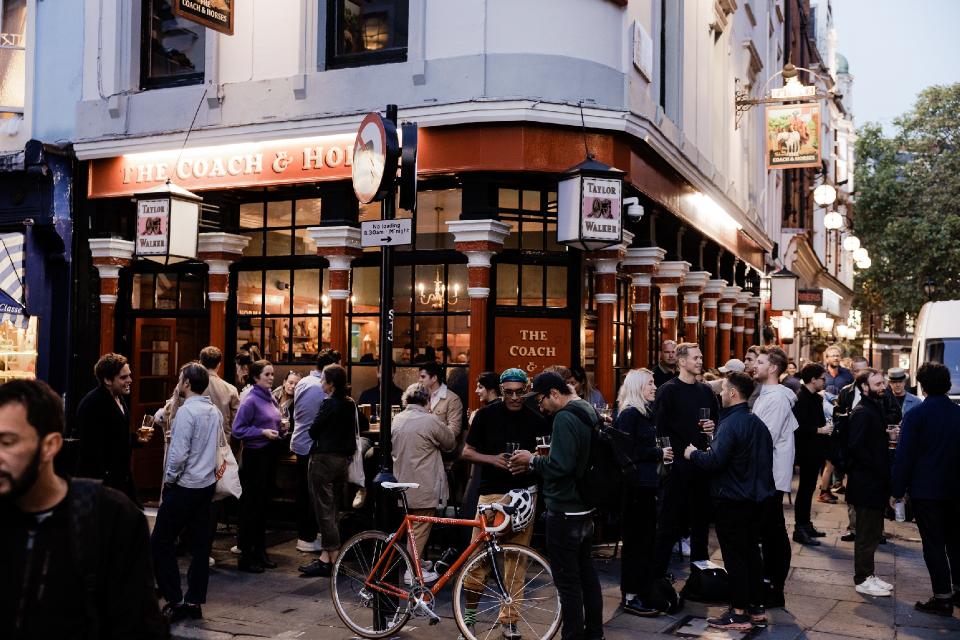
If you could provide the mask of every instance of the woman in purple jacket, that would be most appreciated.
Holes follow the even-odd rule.
[[[270,445],[279,438],[280,416],[279,406],[272,393],[274,375],[271,363],[265,360],[257,360],[249,366],[250,391],[240,405],[233,424],[232,435],[243,442],[242,463],[240,469],[240,477],[242,488],[238,542],[241,553],[238,562],[239,570],[254,573],[262,573],[265,567],[274,569],[277,565],[267,557],[265,546],[266,512],[277,465],[276,449]]]

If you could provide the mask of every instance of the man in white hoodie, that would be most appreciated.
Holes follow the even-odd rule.
[[[765,578],[770,582],[766,606],[777,607],[784,605],[783,587],[790,567],[791,549],[786,529],[782,506],[783,494],[791,491],[795,452],[794,432],[799,425],[791,410],[797,398],[793,391],[779,383],[780,376],[785,371],[788,361],[786,353],[778,347],[769,347],[761,350],[755,365],[754,379],[763,386],[753,407],[753,414],[762,420],[770,432],[773,442],[773,472],[776,494],[764,504],[761,531]]]

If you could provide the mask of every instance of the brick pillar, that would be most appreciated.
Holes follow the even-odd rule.
[[[718,356],[718,364],[722,365],[731,358],[733,318],[733,306],[737,301],[737,295],[740,290],[740,286],[728,286],[723,288],[718,305],[719,326],[719,340],[720,344]],[[741,354],[736,357],[743,357]]]
[[[597,310],[597,322],[594,336],[595,356],[594,383],[597,389],[608,403],[613,401],[615,388],[613,351],[615,338],[614,325],[614,309],[617,297],[616,290],[617,267],[625,255],[625,250],[634,237],[631,233],[624,231],[624,240],[623,244],[588,253],[588,259],[595,265],[595,288],[594,299]]]
[[[734,357],[743,358],[749,344],[744,343],[745,318],[747,313],[747,309],[751,295],[750,291],[742,291],[737,294],[737,301],[734,306],[733,311],[734,352]]]
[[[760,296],[750,296],[746,313],[744,319],[744,334],[745,344],[749,346],[756,344],[760,344],[761,340],[756,334],[757,313],[759,308],[760,300]]]
[[[229,294],[229,268],[232,263],[240,259],[250,237],[242,235],[216,232],[214,233],[199,233],[198,238],[198,258],[208,265],[209,335],[209,344],[226,353],[226,305]]]
[[[656,273],[667,251],[657,247],[643,247],[641,248],[628,248],[622,264],[625,271],[631,274],[632,304],[633,317],[631,354],[632,358],[631,366],[636,368],[649,366],[649,323],[651,307],[651,292],[652,276]]]
[[[340,352],[346,362],[349,352],[349,341],[346,312],[347,308],[347,300],[350,296],[350,277],[352,261],[362,253],[360,228],[348,226],[330,226],[328,227],[310,227],[306,231],[317,247],[317,255],[326,258],[329,264],[328,290],[326,293],[330,299],[330,317],[331,321],[330,346]]]
[[[100,278],[100,327],[99,346],[101,354],[112,352],[115,347],[115,308],[116,308],[120,269],[131,265],[135,244],[130,241],[112,238],[91,238],[89,242],[93,265],[97,268]]]
[[[684,341],[689,342],[699,343],[700,301],[705,286],[710,277],[710,273],[703,271],[692,271],[686,274],[683,285],[678,289],[683,298],[683,317],[684,329],[683,333]]]
[[[717,363],[717,342],[718,304],[723,288],[727,285],[723,279],[712,279],[707,282],[701,297],[703,309],[704,342],[703,349],[705,369],[715,368],[724,363]]]
[[[658,287],[660,291],[661,336],[663,341],[668,340],[677,340],[677,328],[679,312],[678,291],[691,265],[687,262],[681,261],[661,262],[657,275],[652,280]]]
[[[501,250],[510,229],[509,225],[492,219],[483,220],[458,220],[447,222],[448,228],[454,236],[456,249],[467,256],[468,264],[468,294],[470,298],[470,338],[469,373],[471,384],[475,384],[479,374],[488,369],[487,354],[488,339],[487,332],[487,323],[490,286],[490,269],[492,256]],[[470,410],[479,408],[479,398],[471,392],[468,406]]]

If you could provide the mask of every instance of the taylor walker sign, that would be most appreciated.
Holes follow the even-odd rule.
[[[137,221],[136,252],[137,256],[166,255],[168,250],[169,226],[169,199],[159,199],[157,200],[141,200],[137,202]]]
[[[819,167],[821,162],[820,125],[820,103],[810,103],[779,106],[766,106],[766,152],[768,169],[779,169],[813,167]]]
[[[228,35],[233,35],[234,29],[234,0],[173,0],[172,5],[175,14],[183,18]]]

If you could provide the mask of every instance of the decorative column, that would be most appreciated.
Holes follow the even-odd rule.
[[[488,303],[490,291],[490,276],[491,258],[503,248],[504,242],[510,231],[510,225],[491,219],[479,220],[455,220],[447,223],[448,228],[454,236],[456,250],[466,255],[468,260],[468,294],[470,298],[470,319],[469,373],[471,384],[475,384],[480,373],[488,369],[487,356],[488,339],[487,334]],[[479,409],[479,398],[472,392],[469,396],[469,410]]]
[[[683,305],[684,341],[688,342],[699,343],[700,299],[706,284],[711,274],[705,271],[692,271],[686,274],[683,284],[679,289],[679,293],[683,296]]]
[[[588,259],[595,265],[595,286],[594,299],[597,311],[597,322],[594,337],[595,361],[594,378],[595,386],[608,402],[613,402],[615,384],[613,350],[615,337],[614,326],[614,309],[617,297],[616,288],[617,266],[625,256],[626,248],[633,240],[633,233],[623,231],[623,244],[588,253]]]
[[[360,229],[352,226],[331,226],[327,227],[308,227],[307,234],[314,242],[317,248],[317,255],[327,259],[329,266],[328,290],[327,294],[330,299],[330,317],[331,321],[330,342],[332,348],[340,352],[344,358],[348,358],[349,343],[346,312],[347,300],[350,296],[350,278],[352,261],[362,253]]]
[[[751,294],[749,291],[740,291],[737,295],[737,301],[734,305],[733,310],[733,323],[734,357],[742,358],[746,351],[746,347],[749,346],[744,344],[744,338],[745,318]]]
[[[690,268],[691,264],[684,261],[661,262],[657,275],[653,277],[652,281],[660,290],[661,341],[670,340],[677,341],[677,322],[679,313],[678,290]]]
[[[726,285],[726,281],[721,279],[711,279],[706,284],[701,298],[703,306],[704,343],[703,347],[704,361],[704,369],[711,369],[720,366],[717,362],[717,345],[718,303],[723,289]]]
[[[198,238],[198,258],[208,265],[209,335],[209,344],[226,353],[226,305],[229,295],[229,266],[240,259],[249,241],[249,237],[244,235],[215,232],[213,233],[199,233]]]
[[[135,246],[134,242],[113,238],[91,238],[89,242],[93,265],[97,268],[100,278],[100,354],[111,352],[115,349],[115,312],[119,282],[119,270],[131,264]]]
[[[632,364],[634,368],[649,366],[649,323],[651,307],[651,287],[653,275],[657,273],[666,251],[658,247],[626,248],[626,256],[622,263],[624,270],[631,275],[633,323],[632,330]]]
[[[737,296],[740,290],[740,286],[725,286],[721,293],[718,305],[718,309],[719,323],[718,321],[720,346],[718,356],[718,364],[722,365],[731,357],[733,318],[733,306],[737,301]]]
[[[759,296],[751,296],[748,301],[748,305],[744,320],[744,334],[745,344],[749,346],[762,343],[762,336],[758,339],[756,335],[757,329],[756,330],[757,314],[761,300]],[[759,329],[762,331],[762,327]]]

